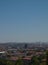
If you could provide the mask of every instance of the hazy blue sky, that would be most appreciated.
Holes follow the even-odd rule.
[[[27,42],[42,41],[48,41],[48,0],[0,0],[0,42]]]

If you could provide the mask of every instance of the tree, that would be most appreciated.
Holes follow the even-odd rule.
[[[6,60],[2,59],[0,59],[0,65],[6,65]]]
[[[48,50],[46,53],[46,65],[48,65]]]
[[[39,65],[40,63],[37,56],[33,56],[31,60],[31,61],[30,65]]]
[[[14,63],[10,61],[7,60],[6,65],[14,65]]]
[[[0,59],[0,65],[13,65],[15,64],[11,61],[3,59]]]
[[[15,65],[23,65],[23,61],[20,59],[16,61]]]

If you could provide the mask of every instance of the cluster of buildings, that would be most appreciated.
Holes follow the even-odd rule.
[[[7,44],[9,45],[4,44],[6,45],[0,45],[0,58],[7,59],[8,60],[15,61],[19,59],[26,60],[30,61],[33,56],[41,56],[46,54],[46,51],[48,48],[44,48],[41,46],[36,46],[36,48],[33,44],[32,48],[30,44],[30,48],[28,44],[28,48],[26,43],[23,47],[20,43],[20,45],[18,44],[17,46],[13,45],[15,46],[11,45]],[[46,60],[44,59],[43,59],[44,61]]]
[[[46,54],[45,53],[45,51],[43,50],[39,51],[41,50],[28,49],[13,49],[15,48],[11,49],[0,51],[0,58],[11,60],[15,61],[19,59],[28,60],[32,60],[30,59],[34,56],[38,56]]]

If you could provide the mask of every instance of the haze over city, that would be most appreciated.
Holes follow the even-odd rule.
[[[48,0],[0,0],[0,42],[37,42],[39,41],[44,42],[48,42]]]

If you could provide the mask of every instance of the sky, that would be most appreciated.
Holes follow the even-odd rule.
[[[48,42],[48,0],[0,0],[0,42],[38,42],[36,41]]]

